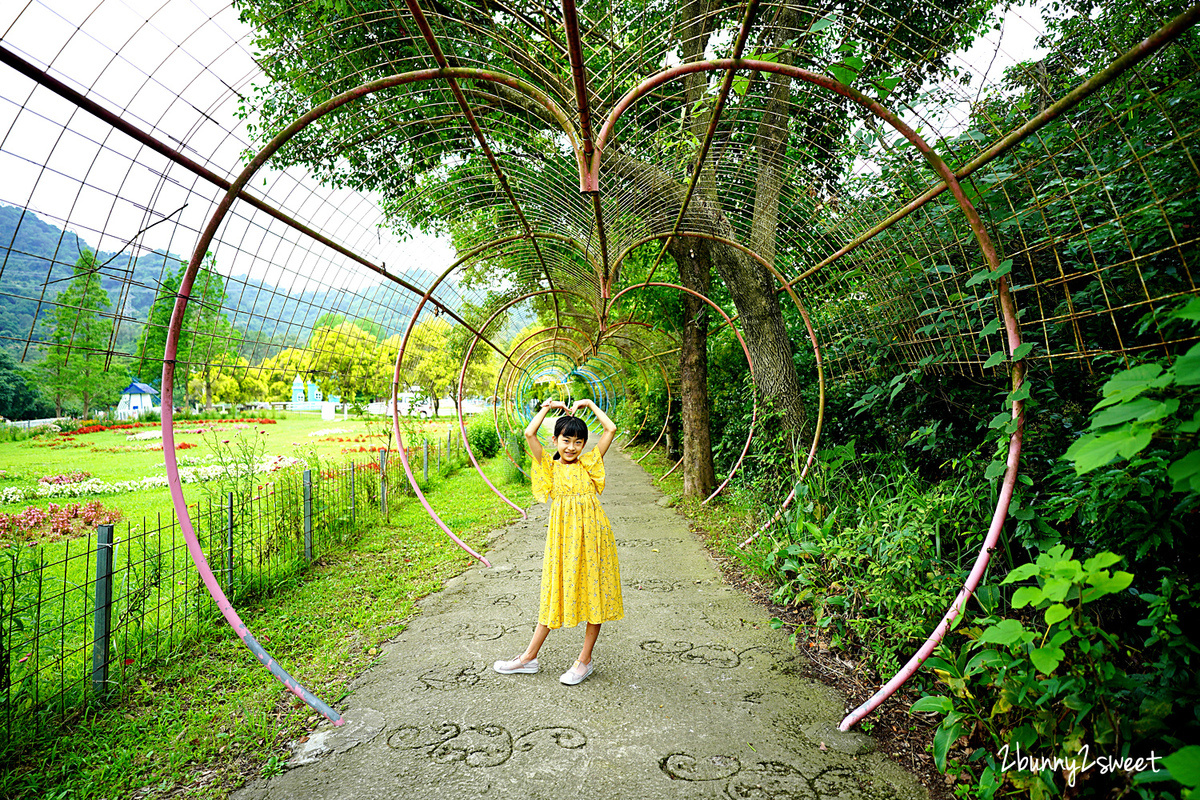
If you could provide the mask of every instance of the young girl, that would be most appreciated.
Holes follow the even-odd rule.
[[[580,400],[570,407],[558,400],[547,400],[524,432],[532,460],[533,494],[539,502],[551,501],[543,568],[538,624],[526,651],[512,660],[495,662],[494,671],[504,674],[539,672],[536,656],[551,629],[587,623],[583,646],[577,662],[559,678],[564,685],[576,685],[588,677],[593,671],[592,651],[602,623],[624,618],[616,548],[611,526],[597,498],[605,483],[604,457],[614,437],[617,427],[592,400]],[[585,408],[592,410],[604,430],[594,450],[584,453],[589,428],[573,413]],[[536,435],[551,408],[560,408],[566,413],[555,421],[552,454],[544,451]]]

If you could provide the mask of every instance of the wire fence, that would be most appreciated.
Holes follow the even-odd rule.
[[[192,562],[177,517],[158,515],[139,524],[103,525],[83,537],[34,546],[13,544],[0,550],[0,753],[71,716],[88,702],[118,694],[138,673],[192,640],[221,617]],[[325,554],[350,547],[363,531],[387,517],[387,504],[412,494],[397,453],[380,450],[376,457],[338,467],[278,472],[273,480],[242,492],[208,491],[206,499],[188,507],[198,540],[224,592],[235,605],[249,597],[266,595]],[[408,449],[414,474],[423,485],[462,449],[444,440]]]

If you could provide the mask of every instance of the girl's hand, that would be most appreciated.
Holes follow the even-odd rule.
[[[570,411],[573,414],[590,406],[592,401],[588,399],[582,399],[577,401],[571,406]]]
[[[556,408],[561,409],[569,414],[571,410],[566,404],[559,400],[555,400],[547,400],[542,404],[542,408],[548,409],[552,409]]]

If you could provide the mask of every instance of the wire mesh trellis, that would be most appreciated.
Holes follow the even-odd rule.
[[[187,644],[219,618],[215,604],[201,582],[174,516],[163,515],[117,526],[112,539],[110,569],[98,569],[97,558],[103,548],[95,532],[35,548],[16,546],[0,550],[0,705],[5,740],[12,746],[52,725],[90,699],[115,693],[143,670]],[[243,493],[208,497],[191,508],[205,553],[227,595],[234,600],[263,596],[325,554],[349,547],[365,528],[378,518],[379,474],[370,461],[313,471],[281,473]],[[102,637],[97,626],[97,597],[111,597]],[[312,489],[306,525],[303,484],[308,480]]]
[[[67,362],[161,374],[161,340],[178,334],[178,392],[212,400],[212,372],[279,396],[300,372],[319,380],[325,392],[399,403],[439,365],[441,391],[500,396],[496,428],[519,427],[547,380],[610,374],[607,358],[652,366],[628,382],[584,380],[596,395],[624,397],[659,377],[675,392],[684,333],[656,312],[653,292],[688,280],[678,265],[705,258],[719,285],[697,289],[733,315],[757,307],[743,296],[793,292],[796,307],[811,310],[813,352],[832,377],[965,376],[993,381],[1181,353],[1196,334],[1169,322],[1172,309],[1197,294],[1196,27],[1200,5],[1172,0],[1130,10],[1116,3],[1045,33],[1047,52],[994,74],[998,46],[973,59],[962,54],[996,22],[991,3],[862,4],[851,13],[821,4],[562,4],[561,8],[479,7],[471,2],[315,4],[277,0],[194,0],[139,10],[114,0],[75,4],[36,0],[0,11],[0,57],[6,70],[0,126],[0,218],[6,222],[0,273],[0,346],[41,367],[52,388]],[[197,288],[173,334],[153,301],[173,302],[190,255]],[[416,231],[447,231],[452,244],[424,260],[402,241]],[[266,161],[220,213],[220,196],[256,156]],[[771,326],[739,315],[752,352],[762,354]],[[86,298],[93,282],[108,292],[108,304]]]

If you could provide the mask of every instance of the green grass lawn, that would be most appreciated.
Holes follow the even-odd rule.
[[[81,705],[61,727],[46,729],[36,742],[16,754],[0,774],[0,796],[13,798],[224,797],[249,777],[278,770],[287,743],[315,727],[319,720],[266,672],[223,624],[204,624],[193,638],[136,667],[109,706]],[[380,643],[397,635],[413,612],[414,602],[469,566],[471,560],[438,529],[411,496],[396,496],[392,500],[389,524],[373,523],[348,547],[325,551],[311,568],[281,573],[273,583],[241,598],[238,606],[246,622],[275,657],[316,694],[334,705],[345,696],[350,681],[378,656]],[[472,468],[431,477],[426,490],[432,506],[477,550],[487,547],[487,531],[515,517],[517,513],[489,490]],[[496,458],[485,467],[490,478],[518,504],[526,507],[532,500],[527,485],[503,482],[508,465]],[[288,425],[271,433],[290,442],[311,430],[350,425],[288,420]]]

